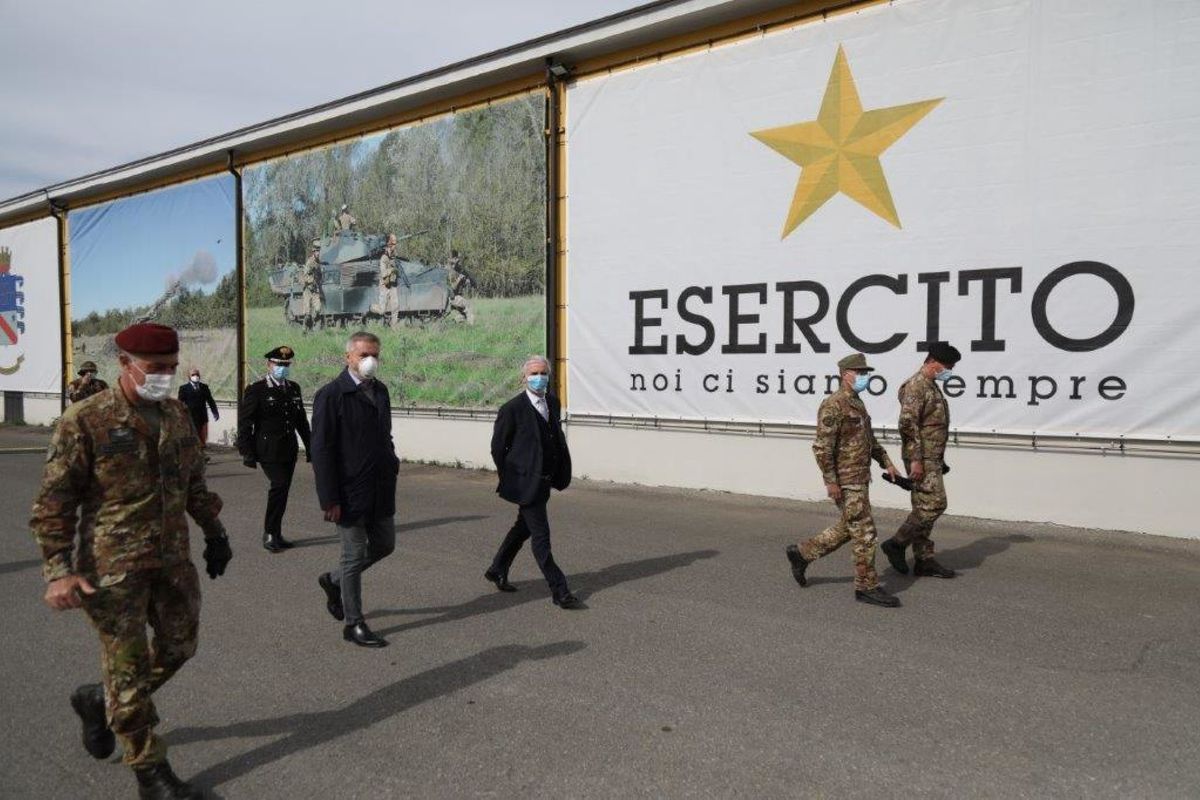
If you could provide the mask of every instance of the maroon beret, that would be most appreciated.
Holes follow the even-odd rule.
[[[154,323],[140,323],[129,326],[116,335],[115,342],[119,349],[128,353],[140,355],[161,355],[178,353],[179,349],[178,335],[172,327]]]

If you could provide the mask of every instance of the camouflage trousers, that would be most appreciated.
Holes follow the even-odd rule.
[[[321,314],[321,297],[319,292],[309,288],[305,288],[302,293],[300,316],[306,316],[311,315],[315,317]]]
[[[878,586],[878,579],[874,564],[876,548],[876,529],[872,514],[868,486],[848,487],[842,486],[842,499],[837,503],[842,517],[839,522],[799,545],[800,554],[808,561],[812,561],[836,550],[848,541],[852,541],[852,550],[855,575],[854,584],[856,590],[868,590]]]
[[[915,483],[911,495],[911,513],[895,534],[895,541],[903,546],[912,545],[915,559],[919,561],[934,558],[934,546],[930,538],[931,531],[936,521],[946,510],[948,503],[944,485],[941,461],[924,461],[924,478],[919,482]]]
[[[132,571],[116,582],[105,586],[97,585],[96,593],[85,598],[85,610],[100,637],[102,670],[108,724],[123,746],[125,764],[137,767],[165,760],[167,746],[152,730],[158,719],[151,697],[196,651],[200,607],[200,590],[196,568],[188,562],[167,568]],[[153,641],[148,640],[147,625],[154,631]]]
[[[379,312],[392,326],[398,319],[400,310],[399,293],[397,285],[390,287],[381,287],[379,291]],[[393,319],[388,319],[389,315],[394,315]]]
[[[456,294],[451,299],[449,304],[452,309],[456,310],[469,325],[474,323],[474,313],[465,297],[460,294]]]

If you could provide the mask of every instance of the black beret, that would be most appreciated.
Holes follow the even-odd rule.
[[[959,350],[946,342],[935,342],[930,347],[928,353],[928,357],[948,367],[952,367],[961,360],[961,354]]]
[[[264,357],[270,360],[287,361],[292,361],[295,355],[293,349],[285,345],[281,345],[266,353]]]

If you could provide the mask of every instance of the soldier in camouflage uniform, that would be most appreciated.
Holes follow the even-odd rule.
[[[320,323],[322,310],[321,297],[322,272],[319,260],[320,240],[315,238],[311,243],[309,257],[300,272],[300,280],[302,288],[301,313],[304,319],[304,326],[306,331],[312,329],[314,325]]]
[[[86,684],[75,689],[70,702],[83,723],[83,746],[96,759],[108,758],[120,738],[126,763],[135,770],[141,799],[201,796],[174,774],[166,760],[166,746],[153,729],[158,720],[151,696],[195,653],[200,603],[198,575],[190,559],[187,512],[204,531],[207,572],[213,578],[223,573],[232,554],[220,519],[221,499],[205,487],[203,454],[186,407],[168,395],[178,361],[178,334],[169,327],[146,323],[131,326],[116,336],[121,372],[116,386],[64,412],[52,438],[40,490],[33,504],[30,527],[43,552],[47,604],[58,610],[82,607],[100,636],[103,684]]]
[[[70,404],[77,403],[93,395],[108,389],[107,383],[96,376],[98,370],[96,364],[91,361],[85,361],[80,366],[77,378],[69,382],[67,391]]]
[[[357,224],[357,219],[350,214],[347,204],[343,204],[337,217],[337,224],[340,231],[348,232],[354,230]]]
[[[830,498],[836,503],[841,513],[839,522],[799,545],[788,546],[786,552],[795,579],[802,587],[807,585],[805,570],[812,562],[851,541],[855,571],[854,585],[856,599],[862,602],[889,607],[899,606],[899,600],[880,586],[874,565],[876,542],[876,531],[869,497],[870,463],[873,458],[894,477],[898,474],[887,453],[874,437],[870,418],[858,394],[866,388],[871,369],[863,355],[855,353],[838,361],[841,384],[838,390],[824,400],[819,407],[817,429],[813,450]]]
[[[397,238],[394,234],[389,234],[385,248],[379,262],[379,300],[377,306],[377,313],[381,314],[384,320],[391,328],[395,328],[399,320],[400,305],[398,288],[399,274],[399,269],[394,261]]]
[[[457,250],[452,250],[450,258],[447,263],[451,297],[449,306],[459,313],[464,321],[469,325],[474,325],[474,313],[466,297],[466,292],[474,282],[465,267],[462,259]]]
[[[923,366],[899,388],[899,397],[901,406],[898,426],[902,442],[902,456],[912,482],[911,501],[912,511],[893,538],[881,543],[881,549],[897,572],[908,574],[904,548],[912,544],[915,559],[914,575],[953,579],[955,572],[937,563],[930,535],[933,526],[948,505],[943,479],[945,468],[944,454],[948,438],[950,416],[947,400],[937,384],[951,378],[953,368],[961,358],[960,352],[950,344],[938,342],[932,345]]]

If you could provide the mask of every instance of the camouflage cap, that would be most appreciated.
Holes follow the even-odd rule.
[[[272,361],[291,361],[294,357],[294,353],[293,349],[285,345],[281,345],[266,353],[264,357]]]
[[[89,360],[82,363],[79,368],[77,374],[81,375],[87,372],[99,372],[96,364],[92,361]]]
[[[865,356],[860,353],[854,353],[839,360],[837,364],[839,371],[856,370],[854,371],[865,372],[874,371],[873,367],[868,366]]]

